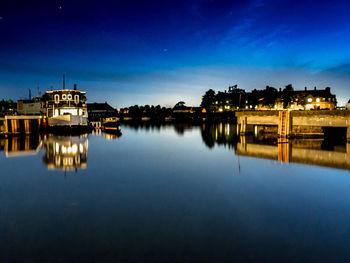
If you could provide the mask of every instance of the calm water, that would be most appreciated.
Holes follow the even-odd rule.
[[[233,138],[235,126],[224,124],[193,127],[186,125],[155,127],[122,127],[123,135],[119,137],[101,134],[93,134],[77,137],[20,138],[0,141],[0,257],[0,262],[346,262],[350,262],[350,163],[347,145],[335,145],[319,140],[307,140],[284,144],[278,144],[265,138]]]

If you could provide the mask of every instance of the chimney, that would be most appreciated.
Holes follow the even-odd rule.
[[[279,92],[283,91],[281,90],[283,89],[279,88]]]
[[[307,87],[305,87],[305,91],[307,91]]]
[[[76,90],[77,90],[77,84],[74,84],[73,89]]]
[[[316,86],[315,85],[314,90],[316,90]]]

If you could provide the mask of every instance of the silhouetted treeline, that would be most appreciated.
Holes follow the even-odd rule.
[[[134,106],[123,108],[120,109],[120,116],[125,117],[140,118],[144,117],[148,117],[153,119],[158,118],[164,118],[168,116],[171,116],[172,112],[171,108],[162,107],[159,105],[156,106],[152,105],[138,106],[140,105],[134,105]]]

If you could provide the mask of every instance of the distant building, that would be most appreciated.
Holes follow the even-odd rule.
[[[337,103],[336,96],[332,94],[329,87],[322,89],[307,89],[306,86],[304,90],[294,90],[291,85],[287,85],[283,90],[281,89],[277,90],[276,88],[267,86],[264,90],[254,90],[250,92],[246,92],[242,89],[238,89],[237,86],[229,87],[229,91],[219,92],[215,95],[215,100],[213,103],[213,107],[216,112],[222,112],[240,110],[242,109],[247,110],[280,110],[284,109],[297,110],[311,110],[324,109],[335,110]]]
[[[17,104],[11,100],[1,100],[0,103],[0,116],[8,115],[12,115],[16,114]]]
[[[116,116],[117,112],[116,109],[115,109],[106,102],[104,103],[88,103],[87,106],[89,119],[90,123],[92,121],[99,121],[103,118],[111,117]]]

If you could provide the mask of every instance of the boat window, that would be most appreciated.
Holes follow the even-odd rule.
[[[79,102],[79,95],[74,95],[74,101],[77,105]]]
[[[62,100],[67,100],[67,95],[66,94],[62,94]]]
[[[68,100],[72,100],[72,95],[70,94],[67,95]]]
[[[58,94],[55,94],[54,96],[54,100],[57,105],[60,101],[60,98]]]

